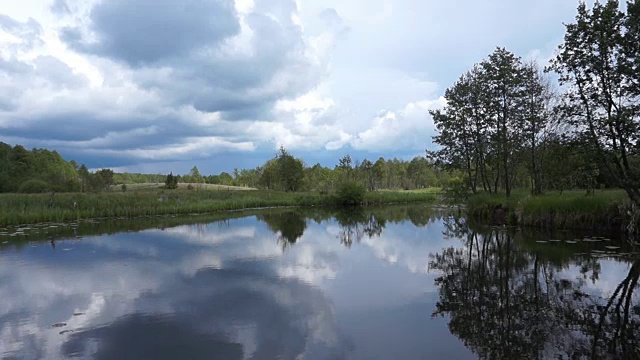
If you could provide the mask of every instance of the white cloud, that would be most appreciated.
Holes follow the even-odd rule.
[[[427,148],[431,143],[431,139],[436,133],[432,118],[428,111],[442,108],[445,104],[445,98],[440,98],[436,100],[425,100],[407,104],[404,109],[397,112],[388,111],[381,114],[375,118],[371,127],[364,131],[359,133],[356,138],[352,141],[352,145],[355,149],[364,150],[392,150],[398,147],[398,144],[402,144],[403,148],[414,150],[422,150]]]
[[[448,84],[497,46],[505,46],[526,57],[535,53],[544,62],[563,36],[562,21],[572,21],[576,3],[547,0],[525,3],[485,4],[469,1],[454,4],[432,1],[350,0],[220,0],[194,5],[211,7],[212,11],[195,13],[186,19],[170,9],[139,21],[166,19],[174,28],[160,32],[162,39],[150,32],[122,32],[127,27],[136,28],[136,22],[117,23],[117,19],[137,19],[136,8],[155,5],[153,1],[26,0],[0,3],[0,13],[6,16],[0,35],[0,141],[19,141],[28,146],[54,146],[73,156],[119,166],[174,160],[176,155],[186,156],[224,152],[253,152],[284,145],[292,149],[326,151],[351,146],[360,151],[386,151],[389,157],[428,146],[433,130],[427,111],[442,102],[440,97]],[[210,27],[209,17],[216,17],[215,26]],[[179,3],[166,1],[171,7]]]

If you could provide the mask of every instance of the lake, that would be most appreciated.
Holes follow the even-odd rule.
[[[393,206],[343,211],[308,209],[276,209],[211,216],[161,217],[132,220],[101,220],[0,229],[0,357],[8,359],[47,359],[70,358],[123,359],[451,359],[640,358],[640,305],[638,291],[640,255],[612,235],[562,232],[554,233],[473,225],[451,210],[420,206]]]

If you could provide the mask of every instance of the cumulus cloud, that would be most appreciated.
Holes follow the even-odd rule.
[[[551,0],[495,7],[469,3],[452,10],[450,5],[429,1],[417,3],[392,3],[387,0],[355,1],[239,0],[135,1],[115,0],[111,1],[51,0],[45,8],[38,0],[27,0],[0,7],[0,141],[55,148],[67,156],[114,167],[147,168],[154,162],[191,161],[222,153],[253,159],[253,166],[263,162],[280,144],[300,152],[328,154],[339,149],[374,152],[385,151],[387,158],[428,146],[433,130],[426,110],[434,107],[447,84],[498,45],[505,45],[524,55],[537,49],[552,50],[562,34],[562,22],[573,18],[574,4],[558,5]],[[500,29],[505,20],[511,27],[508,35]],[[544,29],[531,35],[530,28]],[[235,166],[228,164],[221,171]]]
[[[428,111],[442,108],[446,102],[444,98],[440,98],[436,100],[425,100],[407,104],[404,109],[396,112],[390,111],[385,111],[375,118],[371,127],[364,131],[359,133],[356,138],[352,141],[353,147],[360,150],[392,150],[398,147],[398,144],[403,144],[403,148],[414,150],[423,150],[431,145],[431,139],[436,133],[434,122]]]
[[[66,1],[58,0],[52,4],[52,10],[61,17],[76,11],[77,18],[69,16],[57,33],[68,49],[90,60],[99,82],[90,81],[69,56],[37,55],[50,52],[39,23],[32,19],[22,23],[7,16],[0,17],[0,28],[5,36],[14,40],[2,46],[3,56],[0,60],[1,81],[5,83],[0,94],[2,140],[31,145],[54,147],[65,152],[112,159],[113,165],[125,165],[132,162],[203,158],[224,151],[253,152],[258,144],[282,137],[281,132],[260,132],[282,114],[278,103],[302,96],[317,85],[326,70],[327,60],[323,49],[311,46],[312,41],[305,36],[297,14],[297,4],[292,0],[237,2],[223,0],[182,2],[130,1],[97,2],[87,10]],[[285,133],[288,128],[281,123],[273,127]],[[295,133],[305,134],[305,129],[294,129]]]

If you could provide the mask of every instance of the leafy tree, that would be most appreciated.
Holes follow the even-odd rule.
[[[78,171],[81,181],[81,191],[84,192],[86,191],[86,187],[89,179],[90,173],[86,165],[82,164],[79,169]]]
[[[226,172],[223,172],[218,176],[219,180],[219,184],[226,185],[233,185],[233,178],[230,174]]]
[[[301,187],[304,176],[303,166],[302,161],[293,157],[283,148],[283,147],[282,146],[276,159],[278,170],[279,179],[285,191],[298,191]]]
[[[260,177],[260,183],[264,188],[269,189],[277,189],[279,185],[279,178],[278,165],[275,159],[273,159],[266,162],[262,168],[262,173]]]
[[[340,173],[343,178],[346,179],[351,180],[352,178],[353,162],[351,156],[348,154],[339,159],[339,162],[335,169]]]
[[[190,183],[202,183],[205,181],[204,180],[197,167],[198,166],[194,166],[190,171],[188,175],[186,176],[185,177],[184,181]]]
[[[640,77],[639,73],[640,55],[638,42],[639,36],[640,2],[634,0],[627,3],[627,12],[621,12],[618,1],[610,0],[605,3],[596,2],[590,10],[584,1],[579,4],[575,22],[566,25],[566,33],[557,55],[551,64],[550,69],[558,73],[560,82],[566,89],[563,95],[563,102],[559,108],[562,113],[562,122],[574,137],[587,139],[593,149],[600,166],[618,186],[624,189],[635,204],[640,204],[640,168],[634,160],[639,156],[640,124]]]
[[[114,184],[113,177],[114,173],[113,170],[109,169],[100,169],[102,170],[98,170],[95,174],[99,179],[99,181],[107,192],[110,188],[110,186]]]
[[[539,171],[539,149],[549,116],[551,92],[547,81],[534,64],[523,64],[520,58],[503,48],[497,48],[490,56],[465,74],[444,93],[448,103],[443,110],[430,111],[439,134],[433,140],[442,147],[436,151],[428,152],[428,156],[440,165],[450,170],[460,170],[465,174],[467,186],[474,192],[481,190],[496,193],[501,187],[508,197],[517,181],[519,171],[524,161],[524,151],[529,145],[529,171],[534,183],[534,192],[541,192],[542,177]]]
[[[374,165],[370,160],[365,159],[360,165],[358,169],[363,175],[365,184],[368,191],[374,191],[376,188],[376,175],[374,169]]]

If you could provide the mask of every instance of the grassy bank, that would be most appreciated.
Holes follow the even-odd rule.
[[[604,191],[597,191],[592,195],[585,195],[584,191],[555,192],[533,197],[526,192],[517,192],[508,198],[502,195],[479,194],[471,196],[467,202],[467,211],[473,219],[485,222],[494,222],[497,208],[505,213],[504,218],[509,225],[520,225],[540,228],[577,229],[602,229],[619,230],[627,224],[628,197],[623,190],[608,190]]]
[[[0,194],[0,226],[37,223],[42,222],[59,222],[93,218],[115,218],[120,217],[129,218],[139,216],[162,215],[201,214],[222,211],[281,206],[333,206],[336,202],[336,197],[330,194],[308,193],[290,193],[261,190],[250,191],[234,190],[221,191],[217,190],[156,190],[101,193],[63,193],[54,195],[52,207],[48,207],[50,195],[44,194]],[[366,193],[363,203],[367,205],[394,203],[428,202],[435,201],[438,196],[437,191],[381,191]]]

